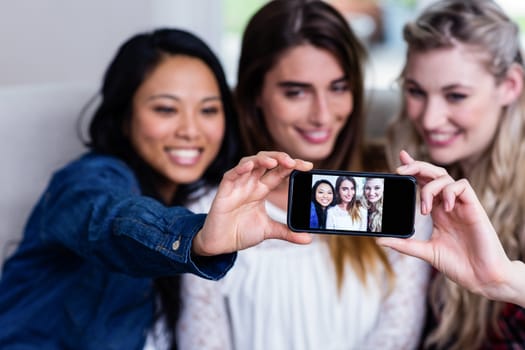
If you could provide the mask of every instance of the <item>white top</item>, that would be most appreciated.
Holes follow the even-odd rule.
[[[312,243],[308,245],[298,245],[278,240],[268,240],[256,246],[239,252],[235,265],[221,281],[209,281],[189,274],[183,275],[182,284],[183,312],[177,328],[178,343],[181,349],[288,350],[331,349],[412,349],[418,344],[425,313],[425,295],[429,270],[428,265],[421,260],[388,251],[388,256],[397,275],[395,289],[387,296],[383,286],[374,278],[370,278],[368,286],[364,286],[348,267],[341,293],[336,289],[336,279],[328,248],[321,235],[315,235]],[[286,222],[286,213],[268,202],[266,207],[270,217],[282,223]],[[202,201],[188,208],[196,212],[208,211],[212,196],[207,204]]]
[[[363,206],[359,206],[360,220],[354,221],[347,211],[338,205],[330,207],[327,211],[326,229],[334,229],[358,231],[367,231],[367,217],[368,213],[366,208]]]

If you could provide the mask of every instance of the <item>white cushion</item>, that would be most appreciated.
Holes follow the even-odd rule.
[[[32,208],[42,193],[50,178],[52,172],[83,152],[85,148],[77,135],[76,126],[82,108],[89,99],[95,95],[95,87],[88,84],[68,83],[50,84],[0,87],[0,152],[2,168],[0,174],[0,264],[14,249],[21,236],[24,225]]]

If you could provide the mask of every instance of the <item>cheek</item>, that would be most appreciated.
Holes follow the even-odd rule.
[[[146,116],[133,116],[131,121],[130,132],[131,138],[133,143],[139,146],[142,142],[153,141],[164,138],[169,132],[170,128],[168,122],[160,120],[157,118],[149,118]]]
[[[335,115],[337,121],[338,121],[341,128],[348,119],[353,110],[354,105],[353,104],[353,95],[349,93],[348,94],[340,95],[332,99],[330,108],[331,112]]]
[[[262,110],[263,118],[266,125],[270,131],[270,133],[274,133],[272,131],[277,129],[282,128],[292,123],[295,117],[298,113],[297,108],[294,108],[283,102],[275,102],[272,104],[267,104]]]
[[[423,107],[424,107],[424,103],[422,100],[407,96],[405,99],[406,113],[409,119],[413,120],[417,120],[422,113]]]
[[[219,148],[224,138],[225,130],[225,117],[215,118],[213,120],[205,121],[203,124],[203,129],[210,143],[215,144]]]
[[[338,110],[338,114],[342,115],[342,117],[346,120],[351,113],[352,113],[354,105],[353,95],[350,92],[348,95],[344,95],[342,96],[342,100],[339,105]]]

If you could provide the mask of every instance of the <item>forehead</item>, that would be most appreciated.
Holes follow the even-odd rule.
[[[319,80],[332,80],[341,78],[344,74],[344,72],[336,57],[330,52],[324,49],[318,48],[309,44],[305,44],[290,48],[280,55],[273,67],[269,71],[266,75],[273,75],[280,78],[280,80],[300,80],[304,81]]]
[[[383,180],[379,179],[370,179],[366,181],[366,185],[371,186],[383,185]]]
[[[352,187],[354,186],[352,182],[349,180],[346,179],[341,182],[341,187]]]
[[[322,189],[323,190],[331,190],[331,186],[328,184],[323,182],[318,185],[318,190]]]
[[[432,49],[424,51],[410,50],[407,56],[407,60],[403,76],[407,80],[412,80],[424,86],[439,87],[458,85],[466,85],[468,86],[477,84],[481,81],[496,81],[487,68],[487,63],[488,59],[487,54],[474,47],[457,43],[450,47]]]
[[[204,85],[208,88],[214,89],[218,89],[218,83],[212,70],[205,62],[198,58],[185,55],[169,55],[160,60],[159,62],[145,79],[143,85],[150,85],[156,87],[167,87],[176,84],[182,85],[189,89]]]

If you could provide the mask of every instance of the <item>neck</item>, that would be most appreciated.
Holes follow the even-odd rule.
[[[177,184],[167,181],[166,182],[160,183],[156,186],[156,190],[157,190],[161,198],[161,199],[164,204],[169,205],[172,203],[176,193],[177,188]]]

